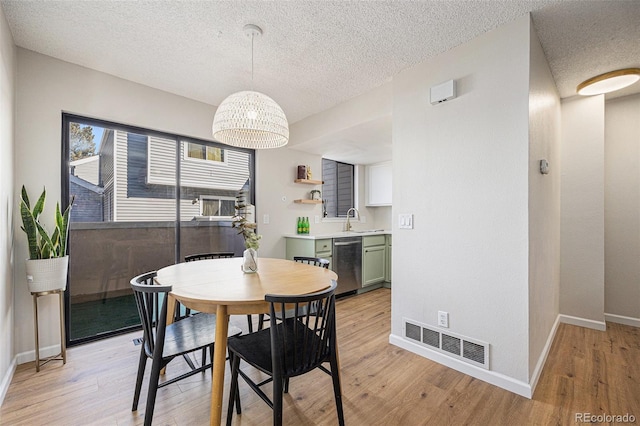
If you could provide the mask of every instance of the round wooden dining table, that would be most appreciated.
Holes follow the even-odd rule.
[[[266,294],[290,295],[311,293],[327,289],[331,284],[331,280],[337,280],[337,273],[327,269],[283,259],[267,258],[258,258],[258,273],[243,273],[241,268],[242,258],[236,258],[203,260],[172,265],[158,270],[155,280],[159,284],[172,286],[169,298],[167,318],[169,322],[173,318],[175,303],[170,299],[177,300],[187,307],[202,312],[217,314],[217,323],[214,350],[210,421],[210,425],[219,425],[221,421],[229,315],[238,315],[268,313],[269,305],[264,299]]]

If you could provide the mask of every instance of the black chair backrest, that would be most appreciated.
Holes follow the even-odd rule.
[[[295,256],[293,259],[295,262],[304,263],[321,267],[322,267],[328,270],[330,261],[326,259],[321,258],[311,257]]]
[[[155,346],[156,339],[160,342],[164,342],[165,331],[167,315],[167,297],[172,288],[171,286],[166,286],[156,285],[153,279],[158,274],[154,271],[134,277],[130,283],[133,290],[143,330],[145,351],[148,357],[152,357]]]
[[[185,262],[209,259],[230,258],[234,257],[234,252],[214,252],[212,253],[204,253],[189,255],[185,256]]]
[[[265,300],[270,303],[270,309],[272,365],[274,375],[281,374],[287,377],[291,377],[306,373],[329,360],[329,356],[336,347],[335,298],[336,281],[332,280],[331,286],[327,289],[319,292],[303,295],[266,295]],[[281,322],[277,318],[277,312],[287,312],[287,319]],[[312,311],[318,311],[322,314],[311,314]]]

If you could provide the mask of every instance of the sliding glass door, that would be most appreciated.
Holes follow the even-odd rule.
[[[202,253],[221,252],[234,253],[235,256],[241,256],[245,245],[236,230],[231,227],[231,221],[235,213],[236,197],[240,191],[245,191],[249,200],[253,199],[251,181],[253,166],[253,152],[224,147],[210,143],[182,138],[180,142],[179,160],[180,178],[180,256]]]
[[[231,227],[230,217],[234,210],[235,194],[243,188],[252,194],[250,182],[253,174],[253,152],[224,148],[207,141],[201,141],[70,115],[63,115],[63,143],[66,156],[63,167],[63,193],[73,200],[69,241],[69,283],[67,293],[67,333],[69,344],[93,340],[129,330],[140,325],[129,282],[132,277],[180,261],[185,254],[213,251],[231,251],[239,255],[242,250],[242,241]]]

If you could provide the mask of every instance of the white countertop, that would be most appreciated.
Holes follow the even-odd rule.
[[[391,234],[391,231],[383,230],[368,230],[360,231],[356,230],[347,232],[341,231],[325,234],[320,234],[316,235],[312,234],[287,234],[283,236],[286,238],[293,238],[314,240],[321,239],[328,239],[344,237],[364,236],[381,235]]]

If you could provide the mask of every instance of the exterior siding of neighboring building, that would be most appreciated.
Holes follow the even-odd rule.
[[[76,198],[70,214],[71,222],[103,222],[103,210],[102,205],[103,189],[84,180],[75,176],[70,176],[70,195]]]
[[[72,169],[72,174],[94,185],[100,185],[100,169],[99,165],[100,155],[95,155],[93,156],[84,158],[79,160],[71,161],[70,165]]]
[[[185,146],[187,142],[181,140],[180,145],[181,175],[181,187],[210,189],[228,191],[238,191],[245,183],[249,177],[249,171],[248,167],[249,153],[224,149],[225,162],[217,162],[194,159],[187,156]],[[175,185],[175,160],[176,152],[174,140],[163,139],[154,137],[149,137],[150,143],[148,147],[148,183],[167,185],[171,186]]]
[[[103,197],[103,221],[114,221],[114,191],[115,193],[114,182],[115,161],[114,152],[114,131],[112,130],[105,129],[100,146],[100,166],[101,184],[104,188]]]
[[[152,137],[119,131],[115,131],[115,176],[114,221],[164,221],[176,219],[175,185],[175,157],[176,153],[174,140]],[[190,203],[200,195],[215,195],[227,197],[235,197],[238,191],[243,188],[249,178],[249,167],[250,155],[240,151],[225,150],[226,161],[220,164],[184,158],[184,142],[180,142],[181,168],[181,220],[191,220],[200,214],[199,205]]]

